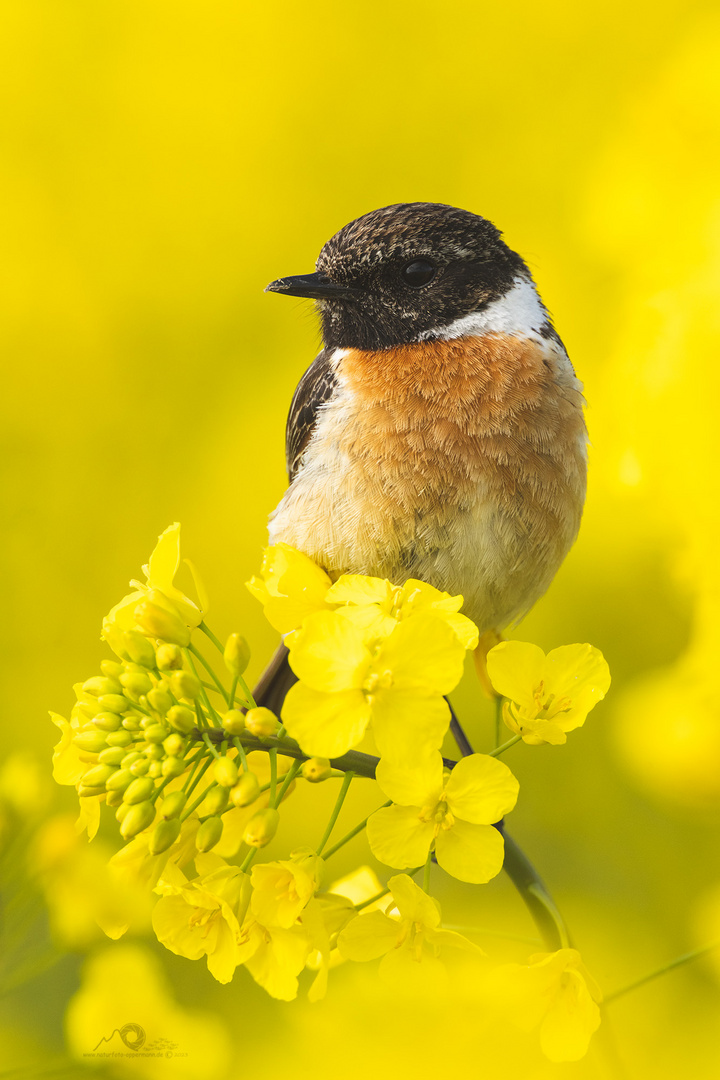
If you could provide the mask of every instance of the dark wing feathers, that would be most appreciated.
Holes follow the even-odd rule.
[[[302,457],[315,426],[319,406],[331,399],[336,389],[336,379],[331,367],[328,351],[323,350],[316,358],[301,378],[291,402],[286,429],[286,458],[289,481],[293,480],[301,463]]]

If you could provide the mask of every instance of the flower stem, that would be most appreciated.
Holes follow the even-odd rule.
[[[206,732],[203,740],[205,744],[208,748],[215,759],[219,759],[220,755],[217,751],[208,737]]]
[[[624,987],[605,997],[604,1004],[608,1004],[651,981],[672,970],[696,959],[720,947],[720,939],[680,956]]]
[[[238,683],[238,677],[239,676],[235,675],[232,680],[228,698],[228,709],[232,710],[234,706],[234,702]]]
[[[229,699],[227,692],[211,667],[200,651],[191,643],[188,645],[188,649],[203,665],[209,674],[218,691],[227,703]]]
[[[245,750],[239,738],[236,737],[232,739],[233,744],[237,750],[241,761],[244,772],[249,772],[249,767],[246,755]]]
[[[325,861],[362,831],[366,827],[369,815],[356,826],[329,850],[325,853],[324,857]],[[386,801],[379,809],[392,805],[391,801]]]
[[[497,746],[494,750],[490,751],[488,756],[497,757],[499,756],[522,739],[522,735],[515,735],[503,744]]]
[[[390,890],[386,888],[369,899],[354,905],[355,909],[359,911],[383,898],[385,896],[389,894]]]
[[[216,711],[210,702],[206,689],[200,684],[202,697],[209,714],[209,718],[211,726],[218,726],[215,721],[219,722],[219,717]],[[192,646],[189,646],[185,651],[187,658],[193,674],[197,677],[200,683],[198,673],[191,654]]]
[[[200,623],[198,628],[204,633],[221,653],[224,654],[224,646],[210,629],[204,621]],[[256,707],[255,699],[241,675],[237,675],[237,680],[246,699],[248,706],[254,708]]]
[[[189,797],[209,767],[212,761],[212,758],[208,758],[201,767],[197,775],[186,791],[186,796]],[[200,798],[187,809],[183,814],[181,820],[185,820],[189,815],[202,800],[202,798]]]
[[[321,854],[330,836],[338,817],[354,775],[353,771],[348,771],[345,775],[333,810],[329,821],[322,838],[316,850],[317,854]]]
[[[296,758],[292,763],[277,794],[275,801],[271,801],[269,805],[274,808],[280,805],[287,789],[301,767],[302,762]]]

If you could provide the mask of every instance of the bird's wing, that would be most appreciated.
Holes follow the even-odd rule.
[[[286,458],[289,481],[292,482],[300,466],[305,449],[315,427],[319,407],[333,396],[336,386],[336,380],[327,350],[323,350],[316,358],[301,378],[291,402],[286,429]]]

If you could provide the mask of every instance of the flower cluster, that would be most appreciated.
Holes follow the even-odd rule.
[[[484,955],[464,935],[440,927],[440,907],[429,893],[433,863],[458,880],[478,884],[491,880],[503,867],[504,842],[499,823],[515,806],[519,783],[498,756],[507,746],[451,762],[440,753],[452,717],[446,698],[461,679],[466,651],[478,648],[478,628],[460,612],[462,601],[415,579],[399,585],[374,577],[347,574],[334,581],[303,554],[282,544],[266,552],[261,576],[248,585],[289,647],[289,662],[299,681],[289,690],[280,719],[256,703],[242,677],[249,659],[248,645],[237,632],[221,644],[203,621],[208,602],[195,572],[197,604],[173,584],[180,562],[179,525],[162,533],[140,583],[104,618],[103,638],[116,655],[102,661],[99,673],[78,684],[70,720],[51,713],[62,734],[54,754],[54,779],[77,789],[81,810],[79,825],[94,837],[103,805],[113,810],[125,845],[108,861],[108,896],[87,908],[105,932],[114,938],[149,918],[143,898],[153,897],[152,926],[160,942],[188,960],[204,958],[213,977],[226,984],[241,966],[273,997],[289,1001],[297,995],[302,970],[311,969],[310,1000],[324,996],[331,967],[342,961],[381,959],[380,976],[393,983],[436,986],[452,956],[473,960]],[[519,742],[560,742],[606,691],[594,649],[575,645],[562,658],[517,652],[535,647],[503,642],[488,654],[488,671],[496,690],[508,696],[504,715]],[[312,785],[343,778],[331,817],[319,843],[262,861],[259,854],[276,839],[285,802],[302,781]],[[384,887],[367,866],[328,887],[323,885],[325,860],[363,830],[373,856],[398,871]],[[356,774],[376,783],[389,800],[339,841],[326,848],[350,784]],[[226,678],[219,678],[192,634],[221,651]],[[48,890],[59,877],[54,863],[47,866]],[[423,889],[411,878],[424,867]]]

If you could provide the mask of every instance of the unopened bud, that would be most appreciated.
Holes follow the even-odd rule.
[[[257,737],[261,738],[274,736],[280,728],[280,723],[274,714],[267,708],[261,707],[248,710],[245,719],[245,724],[248,731]]]
[[[166,713],[173,705],[173,699],[167,690],[162,687],[156,687],[147,693],[147,701],[151,708],[162,714]]]
[[[268,844],[276,834],[279,823],[279,812],[275,809],[267,808],[260,811],[253,816],[246,826],[243,839],[245,843],[252,847],[260,848]]]
[[[136,761],[145,760],[142,754],[136,750],[131,751],[126,753],[122,760],[121,765],[122,768],[129,769]]]
[[[179,733],[175,732],[166,737],[163,742],[163,747],[167,755],[171,757],[176,757],[184,752],[185,745],[185,741]]]
[[[105,734],[97,730],[83,732],[73,737],[72,742],[79,749],[91,753],[99,753],[107,747],[107,740]]]
[[[176,791],[169,794],[164,800],[162,804],[162,816],[166,819],[171,819],[180,815],[184,809],[187,802],[187,797],[185,793],[181,791]]]
[[[198,850],[202,852],[206,852],[212,849],[218,842],[222,836],[223,828],[223,823],[220,817],[215,816],[208,818],[202,822],[197,831],[195,838],[195,844]]]
[[[151,762],[140,754],[137,759],[127,766],[134,777],[139,777],[148,774]]]
[[[128,730],[118,730],[107,735],[106,740],[108,746],[124,748],[128,746],[134,741],[132,733]]]
[[[82,688],[84,692],[96,697],[103,695],[114,694],[122,694],[122,687],[117,679],[104,676],[94,676],[84,682]]]
[[[183,698],[193,700],[200,697],[202,689],[200,682],[196,676],[189,672],[183,670],[174,672],[170,677],[170,683],[172,691],[176,698]]]
[[[177,819],[161,821],[156,827],[150,838],[149,845],[150,854],[155,855],[159,854],[167,850],[177,839],[181,830],[181,822]]]
[[[145,739],[149,742],[158,744],[163,742],[168,737],[169,733],[168,727],[163,724],[153,723],[144,729],[144,733]]]
[[[313,757],[304,762],[301,769],[302,776],[311,783],[317,783],[325,780],[332,774],[332,768],[328,759],[319,757]]]
[[[127,768],[122,768],[113,774],[106,783],[107,790],[111,790],[124,791],[135,778],[132,772]]]
[[[135,731],[140,730],[142,722],[142,717],[138,714],[129,714],[122,719],[122,726],[128,731]]]
[[[232,633],[228,637],[224,652],[224,661],[229,672],[234,676],[239,676],[243,674],[246,669],[250,659],[250,648],[245,638],[237,633]]]
[[[240,710],[234,709],[223,714],[221,718],[223,727],[225,731],[232,735],[240,735],[245,729],[245,716]]]
[[[145,757],[151,761],[158,760],[162,760],[165,756],[164,751],[161,745],[153,742],[152,744],[146,745],[143,751]]]
[[[117,713],[109,712],[99,712],[93,719],[93,723],[97,729],[107,732],[112,732],[118,730],[121,725],[121,718]]]
[[[92,787],[86,786],[81,782],[78,788],[78,797],[83,798],[96,797],[105,794],[105,786],[96,786]]]
[[[155,809],[153,803],[149,801],[143,801],[132,805],[126,813],[121,822],[120,827],[121,834],[125,839],[129,839],[145,829],[153,822],[155,815]]]
[[[216,785],[208,790],[199,812],[205,815],[212,814],[220,814],[227,808],[229,800],[229,788]]]
[[[230,788],[237,782],[238,776],[238,768],[235,761],[227,757],[222,757],[215,761],[213,769],[215,781],[223,787]]]
[[[260,792],[260,785],[256,775],[251,772],[245,772],[240,775],[238,780],[230,792],[230,796],[231,800],[236,807],[243,807],[248,805],[256,800]]]
[[[115,767],[105,764],[98,764],[86,772],[82,778],[82,785],[88,787],[101,787],[104,789],[107,781],[112,777],[117,770]]]
[[[138,625],[147,636],[184,647],[189,644],[191,635],[189,629],[179,616],[160,606],[149,599],[145,599],[136,605],[134,612],[135,619]]]
[[[123,665],[115,661],[107,659],[101,661],[100,667],[103,674],[107,677],[118,680],[123,671]]]
[[[168,757],[160,764],[161,774],[164,777],[178,777],[185,771],[186,765],[185,761],[180,757]]]
[[[126,803],[133,804],[137,804],[145,801],[154,790],[154,782],[150,777],[142,776],[143,777],[134,778],[125,791],[123,798]]]
[[[158,760],[150,761],[148,772],[148,776],[154,779],[158,779],[163,775],[162,770],[162,762]]]
[[[181,669],[183,665],[183,655],[181,650],[178,645],[166,643],[161,645],[157,648],[156,655],[156,662],[158,669],[164,671]]]
[[[123,632],[121,638],[121,646],[123,654],[129,661],[140,665],[146,668],[153,668],[155,664],[155,651],[151,643],[143,635],[131,630]]]
[[[116,819],[118,822],[122,822],[124,818],[131,808],[129,804],[122,802],[117,808],[115,814]]]
[[[171,708],[167,713],[166,719],[171,727],[182,734],[189,734],[195,728],[197,721],[196,714],[185,706],[178,705]]]
[[[135,672],[127,672],[120,676],[120,681],[122,685],[129,694],[136,698],[146,694],[153,689],[153,685],[147,674]]]
[[[110,807],[118,807],[124,805],[122,798],[122,791],[107,791],[106,796],[106,804]]]
[[[121,747],[109,747],[99,753],[98,758],[99,763],[110,765],[119,766],[126,755],[126,751]]]
[[[121,714],[127,711],[130,706],[129,700],[121,694],[117,693],[108,693],[102,695],[97,699],[102,711],[109,711]]]

